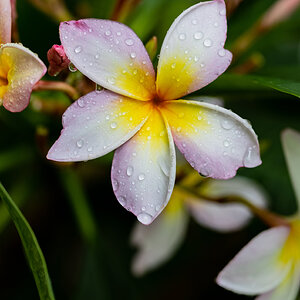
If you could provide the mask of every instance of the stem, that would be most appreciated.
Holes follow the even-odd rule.
[[[219,198],[215,198],[207,196],[180,185],[177,185],[177,191],[187,194],[191,195],[189,196],[200,198],[209,201],[211,201],[219,203],[234,203],[241,204],[245,206],[255,215],[259,218],[266,224],[271,227],[280,226],[290,226],[289,222],[286,220],[281,216],[263,208],[258,207],[241,197],[237,196],[232,196]]]
[[[60,81],[47,81],[39,80],[41,81],[37,82],[33,89],[33,90],[37,91],[52,90],[61,91],[67,94],[72,100],[76,100],[79,96],[79,95],[76,89],[70,85],[64,82]]]

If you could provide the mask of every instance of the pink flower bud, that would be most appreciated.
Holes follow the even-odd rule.
[[[62,45],[53,45],[48,51],[47,56],[49,63],[48,71],[49,75],[54,76],[61,72],[63,70],[67,68],[70,62],[65,53],[64,49]]]

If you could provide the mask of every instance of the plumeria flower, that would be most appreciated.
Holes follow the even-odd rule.
[[[11,4],[11,0],[1,0],[0,3],[0,101],[6,109],[12,112],[19,112],[23,110],[28,106],[33,86],[35,85],[46,72],[46,67],[40,59],[31,51],[20,44],[11,43],[11,35],[12,19]]]
[[[215,178],[226,179],[233,177],[240,166],[255,167],[261,163],[257,138],[250,124],[232,112],[215,105],[195,101],[175,100],[203,87],[210,83],[226,70],[231,61],[232,54],[223,48],[226,38],[226,13],[224,0],[215,0],[194,5],[182,13],[173,23],[166,36],[161,49],[156,78],[152,64],[145,48],[134,32],[123,24],[107,20],[87,19],[76,21],[65,22],[60,25],[60,39],[67,56],[77,69],[93,81],[105,88],[101,91],[95,91],[84,96],[68,108],[63,117],[63,129],[60,137],[48,152],[48,159],[59,161],[84,161],[96,158],[116,149],[113,161],[111,176],[114,192],[119,202],[136,216],[141,223],[150,224],[167,204],[174,186],[176,163],[174,142],[190,164],[203,175]]]
[[[283,147],[291,178],[298,203],[298,211],[295,216],[287,220],[287,226],[278,226],[262,232],[240,251],[236,256],[224,269],[219,275],[216,282],[223,287],[237,293],[249,295],[259,295],[256,300],[295,300],[299,291],[300,281],[300,181],[300,133],[289,129],[283,132],[282,139]]]
[[[239,196],[256,206],[261,207],[265,207],[267,200],[266,192],[254,181],[244,177],[238,176],[232,179],[224,181],[223,180],[205,179],[197,189],[198,193],[203,197],[197,197],[176,185],[170,200],[166,208],[151,225],[145,226],[139,223],[134,228],[131,238],[131,243],[139,249],[135,256],[132,263],[132,270],[135,275],[141,275],[157,267],[161,264],[169,259],[176,251],[182,243],[187,230],[188,220],[189,213],[196,222],[203,226],[222,233],[225,233],[239,230],[247,224],[252,215],[248,209],[241,204],[235,203],[220,203],[205,199],[205,197],[216,199],[233,196]],[[185,189],[189,184],[184,184]],[[190,190],[195,190],[191,186]]]

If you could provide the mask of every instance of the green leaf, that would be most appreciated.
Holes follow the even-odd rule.
[[[220,77],[214,82],[210,85],[202,90],[200,91],[204,92],[225,91],[253,91],[257,92],[275,90],[298,97],[300,97],[300,82],[292,80],[276,78],[260,76],[252,75],[225,74],[224,74]]]
[[[37,240],[36,237],[29,224],[21,212],[15,204],[1,183],[0,184],[0,197],[4,202],[14,223],[16,227],[22,242],[26,255],[29,265],[32,271],[41,300],[55,300],[54,294],[52,288],[50,278],[48,272],[46,263],[44,257]]]

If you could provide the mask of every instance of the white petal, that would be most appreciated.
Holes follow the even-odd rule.
[[[83,161],[96,158],[104,155],[112,151],[132,137],[141,127],[146,120],[150,112],[150,107],[148,103],[128,98],[109,91],[104,90],[92,92],[79,99],[68,108],[63,116],[63,129],[59,138],[49,151],[47,158],[56,161]]]
[[[187,227],[188,216],[182,204],[177,203],[182,200],[176,198],[176,189],[175,189],[167,207],[155,221],[151,225],[147,226],[137,223],[133,230],[131,239],[133,244],[138,248],[138,251],[134,257],[132,264],[132,270],[135,275],[141,275],[157,267],[169,259],[179,247],[183,240]]]
[[[202,225],[221,232],[226,232],[240,229],[247,224],[252,215],[248,208],[243,205],[234,203],[218,203],[201,199],[188,199],[187,204],[193,217]],[[229,196],[239,196],[259,207],[266,207],[267,198],[266,194],[262,187],[252,180],[242,177],[236,177],[227,181],[217,180],[208,180],[201,185],[199,192],[204,196],[215,198],[219,198]]]
[[[217,278],[217,282],[220,286],[237,293],[249,295],[258,295],[270,291],[279,285],[287,275],[291,267],[291,263],[285,264],[281,263],[280,258],[281,252],[289,233],[289,228],[285,227],[274,227],[261,233],[247,244],[220,273]]]
[[[256,300],[295,300],[297,296],[299,290],[300,282],[300,263],[296,264],[293,269],[290,273],[285,279],[277,288],[256,298]]]
[[[294,130],[290,129],[286,129],[282,134],[282,143],[285,155],[285,157],[288,167],[290,175],[290,176],[294,189],[298,202],[298,208],[300,211],[300,133]]]
[[[153,109],[153,111],[139,132],[115,152],[112,168],[112,181],[115,194],[120,204],[137,216],[138,220],[142,223],[148,225],[157,217],[167,204],[172,193],[174,185],[176,168],[176,160],[173,140],[170,131],[158,110]]]

